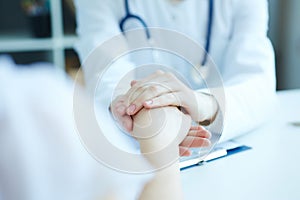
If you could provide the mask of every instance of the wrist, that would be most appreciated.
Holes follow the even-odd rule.
[[[217,114],[219,107],[217,102],[214,96],[207,93],[200,92],[198,91],[194,91],[195,100],[195,104],[193,110],[192,117],[194,121],[199,122],[200,125],[208,125],[213,122]]]

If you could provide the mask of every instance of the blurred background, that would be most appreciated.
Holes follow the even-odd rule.
[[[50,62],[64,69],[69,72],[80,67],[78,57],[72,47],[76,39],[75,28],[76,30],[75,11],[72,0],[46,0],[42,1],[30,0],[0,0],[0,54],[10,54],[18,64],[25,64],[42,61]],[[269,0],[270,14],[270,28],[269,35],[275,48],[276,56],[277,90],[300,88],[300,28],[299,24],[300,16],[300,0]]]

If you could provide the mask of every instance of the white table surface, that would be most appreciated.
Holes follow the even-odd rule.
[[[289,122],[300,122],[300,90],[291,90],[289,91],[278,92],[279,102],[279,108],[275,118],[267,125],[236,140],[241,143],[252,147],[253,149],[230,156],[199,166],[182,171],[182,178],[185,196],[186,200],[195,199],[214,199],[219,200],[223,199],[242,200],[300,200],[300,127],[294,127]]]

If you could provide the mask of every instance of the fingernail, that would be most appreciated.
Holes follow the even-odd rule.
[[[127,110],[128,113],[130,114],[134,113],[134,112],[136,108],[137,107],[133,104],[129,106]]]
[[[153,100],[149,100],[145,102],[145,104],[150,105],[154,104],[153,103]]]

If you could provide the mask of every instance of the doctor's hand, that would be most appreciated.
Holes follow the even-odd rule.
[[[195,96],[199,95],[198,94],[186,86],[173,75],[169,73],[165,73],[161,71],[157,71],[157,72],[140,81],[132,81],[130,90],[124,95],[119,96],[111,103],[111,111],[115,119],[120,126],[130,133],[133,128],[133,123],[132,116],[139,112],[144,107],[149,109],[154,108],[168,106],[182,106],[186,112],[192,116],[193,120],[198,121],[205,120],[207,116],[199,114],[198,110],[199,106]],[[180,145],[180,155],[188,156],[191,153],[189,148],[194,147],[206,147],[211,145],[209,139],[211,134],[206,130],[200,126],[196,127],[192,127],[187,136]],[[203,97],[201,102],[204,106],[201,112],[206,113],[204,109],[210,108],[205,101],[209,101],[207,96],[201,96],[201,92],[198,97]]]
[[[160,71],[155,72],[157,73],[152,74],[144,79],[140,81],[132,81],[130,90],[124,95],[121,95],[114,99],[114,100],[111,104],[110,109],[115,119],[127,132],[131,132],[133,127],[132,116],[136,114],[144,107],[149,109],[154,108],[168,106],[181,106],[187,109],[188,111],[191,106],[187,105],[189,103],[182,103],[180,99],[188,99],[190,103],[195,98],[192,90],[187,87],[174,76],[174,75]],[[190,111],[187,113],[191,115]]]
[[[158,71],[141,80],[131,82],[131,89],[127,93],[127,102],[125,102],[127,105],[126,113],[131,116],[136,114],[143,108],[149,109],[168,106],[174,106],[181,107],[185,113],[190,115],[194,121],[201,122],[211,119],[217,111],[217,103],[213,97],[203,93],[197,92],[193,90],[180,81],[176,76],[171,73],[167,73],[162,71]]]

